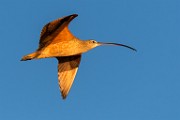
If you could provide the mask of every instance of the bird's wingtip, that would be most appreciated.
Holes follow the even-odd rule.
[[[73,17],[74,17],[74,18],[78,16],[79,15],[75,13],[75,14],[68,15]]]
[[[61,95],[63,100],[65,100],[67,96],[68,95],[63,94]]]
[[[73,14],[73,16],[77,17],[79,15],[77,14]]]

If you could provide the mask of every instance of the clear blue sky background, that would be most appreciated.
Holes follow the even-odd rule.
[[[180,0],[84,0],[75,1],[69,0],[43,0],[39,1],[35,0],[0,0],[0,33],[1,37],[0,52],[1,57],[0,61],[1,65],[0,70],[0,120],[73,120],[130,120],[180,120],[180,26]],[[41,28],[48,22],[63,16],[69,15],[75,13],[80,14],[77,18],[73,20],[69,26],[74,35],[81,39],[94,39],[98,41],[123,43],[137,48],[138,52],[134,52],[128,49],[120,47],[99,47],[83,55],[80,67],[71,90],[66,100],[62,100],[58,86],[57,75],[57,60],[52,58],[23,62],[19,62],[22,56],[37,49]]]

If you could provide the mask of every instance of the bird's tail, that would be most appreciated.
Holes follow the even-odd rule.
[[[22,57],[21,61],[31,60],[37,58],[38,54],[37,52],[33,52],[33,53],[26,55]]]

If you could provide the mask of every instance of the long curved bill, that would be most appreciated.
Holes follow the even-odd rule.
[[[98,42],[99,45],[109,45],[122,46],[130,49],[134,51],[138,51],[134,48],[123,44],[114,43],[110,43]]]

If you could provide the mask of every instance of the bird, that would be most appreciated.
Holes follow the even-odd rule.
[[[78,16],[78,14],[70,14],[72,15],[65,16],[48,23],[43,27],[41,33],[40,32],[40,37],[38,49],[34,52],[26,55],[22,57],[21,61],[25,61],[29,60],[47,58],[56,58],[58,61],[58,80],[60,91],[62,96],[62,100],[66,98],[70,90],[74,80],[80,64],[82,54],[98,46],[107,45],[122,46],[130,49],[134,51],[136,51],[136,49],[132,47],[122,44],[114,43],[98,42],[94,39],[82,40],[76,37],[72,34],[68,28],[69,24],[72,20]]]

